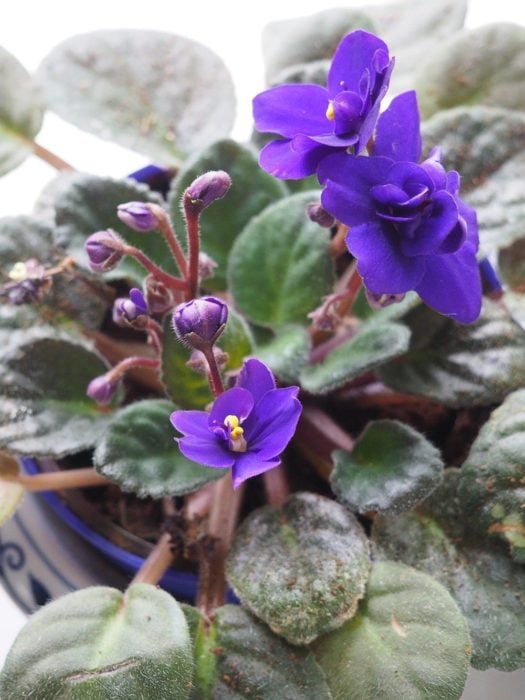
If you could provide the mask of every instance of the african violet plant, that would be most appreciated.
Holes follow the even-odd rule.
[[[149,32],[100,32],[69,40],[51,52],[33,79],[4,51],[1,167],[5,173],[33,151],[63,170],[29,217],[0,219],[2,261],[0,442],[3,446],[0,515],[8,519],[25,491],[113,485],[166,508],[149,556],[124,593],[105,586],[82,590],[48,604],[32,617],[15,642],[0,678],[1,698],[112,697],[185,698],[460,698],[469,667],[511,670],[525,665],[524,553],[525,405],[524,199],[525,103],[523,98],[525,29],[508,24],[463,31],[464,3],[442,0],[357,11],[339,10],[271,26],[264,41],[270,87],[254,98],[255,143],[242,145],[226,138],[233,114],[230,78],[215,55],[184,38]],[[148,184],[79,173],[34,142],[43,112],[34,84],[49,107],[77,125],[143,152],[165,167],[146,169]],[[156,585],[176,555],[176,567],[189,558],[200,573],[196,606],[182,605]],[[55,457],[57,472],[23,475],[12,456]],[[228,584],[242,604],[224,604]],[[78,469],[79,455],[94,466]]]

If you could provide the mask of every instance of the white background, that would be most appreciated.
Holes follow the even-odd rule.
[[[53,46],[71,35],[91,30],[107,28],[148,28],[174,32],[198,40],[216,51],[228,65],[236,83],[239,115],[234,135],[241,140],[248,138],[251,129],[250,110],[251,97],[264,87],[260,40],[261,28],[269,21],[307,15],[332,6],[363,6],[374,2],[342,0],[325,1],[319,0],[258,0],[233,2],[213,0],[138,2],[134,0],[92,0],[72,2],[16,0],[4,8],[0,25],[0,44],[16,56],[32,72]],[[52,116],[47,116],[43,129],[37,139],[41,144],[54,151],[79,169],[101,174],[120,176],[145,164],[145,160],[133,153],[97,140]],[[36,196],[44,184],[53,177],[54,170],[34,157],[0,180],[0,216],[29,213]],[[467,24],[473,27],[491,21],[513,21],[525,25],[525,3],[514,0],[471,0]],[[0,667],[7,650],[23,622],[23,617],[0,588]],[[507,696],[502,694],[497,700],[505,700]]]

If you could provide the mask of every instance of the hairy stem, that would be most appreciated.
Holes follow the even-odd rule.
[[[199,255],[200,245],[199,218],[200,214],[193,211],[191,207],[185,205],[189,261],[188,266],[188,275],[186,279],[188,287],[187,290],[187,301],[197,298],[199,286]]]
[[[263,479],[268,503],[276,508],[280,508],[288,498],[290,492],[284,469],[282,464],[277,467],[269,470],[263,473]]]
[[[113,367],[106,375],[107,380],[111,382],[116,382],[120,380],[125,373],[132,369],[139,368],[144,368],[157,369],[160,365],[160,361],[158,358],[134,356],[133,357],[129,357],[123,360]]]
[[[210,386],[210,388],[215,398],[224,392],[224,387],[218,366],[214,355],[213,348],[203,349],[202,351],[208,364],[208,379]]]
[[[118,248],[120,250],[124,253],[133,257],[157,279],[165,284],[168,288],[176,290],[187,290],[187,283],[183,280],[167,273],[158,266],[146,255],[136,247],[126,244]]]
[[[188,276],[188,264],[183,250],[173,227],[166,213],[162,209],[163,215],[159,217],[159,230],[163,235],[172,253],[181,273],[182,277],[186,279]]]
[[[309,460],[323,478],[328,479],[333,468],[331,453],[336,449],[352,450],[355,444],[353,439],[327,414],[316,406],[305,404],[303,409],[296,433],[296,443],[301,451]]]
[[[173,556],[171,548],[171,538],[168,533],[164,533],[160,538],[142,565],[130,584],[145,583],[156,585],[173,562]]]
[[[76,169],[71,165],[52,152],[32,140],[31,146],[35,155],[59,171],[67,171],[74,172]]]
[[[107,478],[99,474],[92,468],[80,468],[71,470],[57,471],[33,475],[20,474],[1,477],[5,480],[14,481],[22,485],[26,490],[34,492],[45,491],[52,491],[65,489],[91,487],[103,486],[112,483]]]

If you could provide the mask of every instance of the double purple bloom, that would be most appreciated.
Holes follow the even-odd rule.
[[[335,150],[357,154],[363,150],[372,135],[379,112],[380,103],[388,88],[393,62],[389,57],[387,45],[377,37],[360,29],[348,35],[339,43],[328,74],[327,88],[312,84],[285,84],[270,89],[256,96],[253,102],[255,125],[259,131],[277,134],[284,138],[270,142],[260,153],[260,166],[278,178],[299,179],[315,173],[321,160]]]
[[[322,207],[350,227],[346,240],[348,249],[357,259],[359,272],[367,289],[374,295],[390,295],[415,290],[430,307],[463,323],[470,323],[478,317],[481,305],[481,285],[476,256],[478,245],[478,231],[475,211],[459,198],[460,177],[456,171],[446,172],[441,163],[441,149],[433,149],[426,160],[418,164],[421,155],[420,122],[415,92],[407,92],[394,99],[389,109],[384,112],[378,122],[372,157],[352,157],[342,154],[332,155],[323,160],[318,171],[319,181],[326,186],[322,196]]]
[[[178,441],[180,450],[189,459],[202,465],[218,468],[232,468],[232,481],[235,489],[245,480],[278,466],[281,454],[294,434],[301,411],[301,405],[297,397],[299,387],[276,388],[274,377],[268,367],[256,358],[245,361],[234,388],[227,390],[216,399],[209,413],[202,411],[174,411],[169,418],[176,429],[184,435]]]

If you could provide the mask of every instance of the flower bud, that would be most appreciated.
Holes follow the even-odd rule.
[[[122,249],[123,242],[119,236],[109,228],[109,230],[97,232],[88,237],[85,244],[85,248],[92,271],[103,272],[113,269],[119,262],[123,256]]]
[[[186,190],[184,196],[184,204],[186,208],[190,208],[194,213],[199,213],[215,201],[223,197],[227,192],[231,185],[231,177],[224,171],[210,171],[195,179]]]
[[[106,374],[93,379],[89,384],[86,392],[89,398],[93,399],[98,405],[106,405],[110,403],[117,389],[117,384],[108,380]]]
[[[325,210],[320,203],[312,203],[307,206],[307,214],[311,221],[317,224],[323,228],[330,228],[334,225],[336,221],[334,217]]]
[[[148,312],[148,308],[142,292],[136,288],[132,288],[129,294],[129,297],[116,299],[113,306],[112,318],[117,325],[124,326],[132,325],[136,327],[143,326],[147,319]]]
[[[203,297],[177,306],[173,314],[173,324],[176,334],[194,348],[201,350],[210,348],[215,342],[224,329],[228,316],[228,307],[223,301],[214,297]]]
[[[145,296],[147,306],[152,314],[157,314],[161,315],[173,308],[174,304],[173,292],[162,282],[158,280],[152,275],[148,275],[144,280]]]
[[[138,201],[134,201],[118,205],[117,210],[117,215],[119,219],[131,229],[138,232],[145,232],[152,231],[158,228],[160,219],[165,215],[164,210],[157,205]]]

